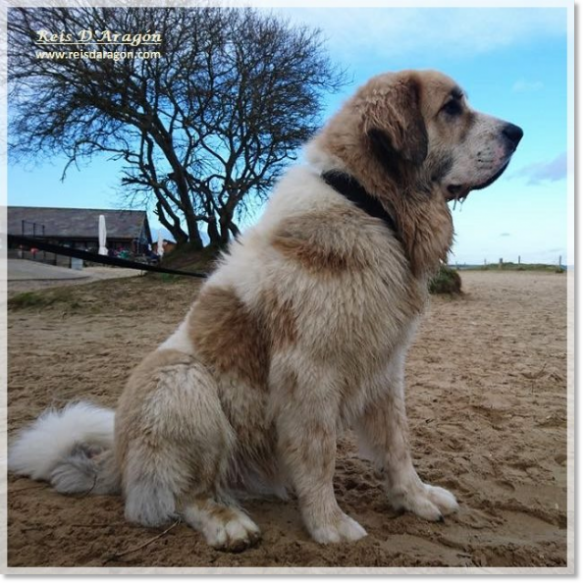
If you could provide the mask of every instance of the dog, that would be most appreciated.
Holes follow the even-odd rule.
[[[132,372],[115,413],[81,401],[59,412],[47,411],[10,446],[9,467],[13,472],[48,481],[61,493],[124,494],[126,520],[146,526],[158,526],[178,517],[203,534],[210,546],[229,551],[240,551],[259,540],[261,531],[236,500],[239,491],[282,496],[294,490],[307,532],[319,543],[357,541],[367,532],[338,506],[333,488],[337,436],[344,427],[354,429],[362,449],[383,472],[390,506],[436,522],[459,509],[456,498],[448,490],[423,483],[415,470],[409,448],[404,389],[405,359],[427,301],[429,280],[446,259],[454,238],[450,201],[464,199],[471,191],[487,187],[503,173],[524,133],[519,127],[471,109],[463,91],[452,79],[437,71],[409,71],[381,74],[365,84],[306,146],[306,163],[292,168],[280,179],[259,223],[233,241],[177,330]]]

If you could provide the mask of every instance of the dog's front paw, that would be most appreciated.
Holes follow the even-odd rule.
[[[335,543],[346,541],[355,541],[367,536],[367,532],[360,524],[342,512],[339,517],[333,522],[322,525],[312,525],[309,529],[314,540],[322,544]]]
[[[443,521],[444,516],[451,514],[457,511],[459,506],[456,499],[451,492],[443,488],[417,482],[417,484],[407,489],[398,489],[394,490],[389,494],[392,507],[397,510],[403,510],[411,512],[422,518],[431,521]]]

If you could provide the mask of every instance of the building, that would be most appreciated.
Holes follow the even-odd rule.
[[[95,252],[99,250],[98,227],[100,214],[105,217],[107,236],[106,247],[118,252],[125,251],[135,256],[145,254],[152,244],[151,233],[146,212],[134,210],[116,210],[7,206],[7,226],[9,234],[40,238],[52,244]],[[53,255],[41,254],[37,259],[59,263]],[[8,255],[14,258],[14,253]]]

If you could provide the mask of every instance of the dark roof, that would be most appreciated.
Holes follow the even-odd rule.
[[[22,221],[26,220],[24,235],[30,236],[33,232],[32,222],[36,223],[36,236],[41,235],[43,224],[45,237],[74,238],[81,238],[98,239],[98,230],[99,216],[104,214],[106,223],[107,237],[113,239],[130,239],[139,238],[146,223],[146,236],[150,242],[151,237],[146,211],[126,210],[82,209],[66,208],[23,207],[7,206],[7,225],[9,234],[22,235]]]

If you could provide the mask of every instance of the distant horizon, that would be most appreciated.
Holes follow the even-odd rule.
[[[463,266],[464,267],[480,267],[486,264],[498,264],[500,257],[496,260],[492,261],[485,257],[483,261],[465,262],[458,262],[454,259],[446,264],[451,267]],[[76,205],[75,209],[81,209],[95,211],[136,212],[144,212],[148,213],[145,209],[133,208],[111,208],[103,207],[99,208],[91,207],[77,207]],[[164,239],[172,243],[176,243],[176,241],[171,233],[163,227],[154,228],[150,227],[151,237],[154,244],[157,240],[159,231],[161,231]],[[62,206],[50,206],[9,205],[6,207],[21,207],[45,209],[53,208],[54,209],[72,209],[72,207]],[[558,261],[542,262],[522,262],[519,264],[544,264],[554,266],[558,266]],[[210,242],[206,233],[199,232],[206,246]],[[503,257],[503,262],[508,263],[517,264],[517,261]],[[574,266],[573,264],[567,265],[563,263],[562,266],[568,269]],[[244,229],[250,229],[251,225]],[[149,226],[151,226],[150,218],[149,220]]]

